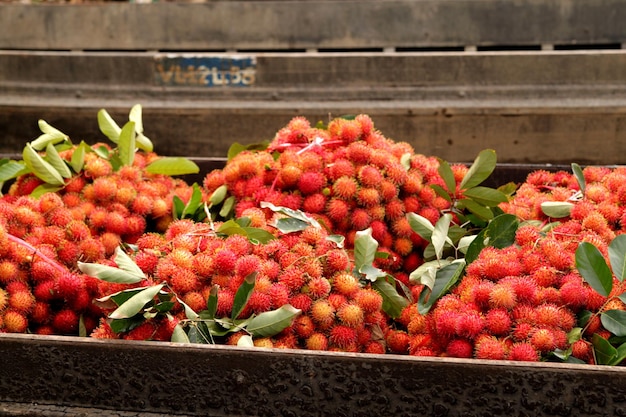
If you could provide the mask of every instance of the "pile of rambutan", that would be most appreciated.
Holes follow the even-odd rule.
[[[453,213],[453,200],[436,191],[457,184],[450,196],[460,193],[459,186],[469,167],[454,163],[446,183],[441,177],[439,159],[416,153],[408,143],[387,139],[366,115],[332,119],[326,127],[313,126],[304,117],[294,117],[263,150],[253,146],[232,156],[222,168],[206,173],[201,187],[146,169],[159,155],[141,150],[125,163],[101,156],[116,151],[104,144],[93,145],[104,152],[85,152],[83,166],[51,192],[42,192],[43,179],[32,172],[18,175],[0,202],[0,331],[166,341],[186,325],[212,307],[210,318],[231,317],[240,290],[253,275],[254,285],[237,317],[241,322],[288,305],[297,315],[277,332],[252,340],[255,346],[339,351],[535,361],[567,357],[595,364],[593,336],[611,337],[599,315],[610,309],[624,310],[622,282],[616,278],[609,296],[599,294],[578,272],[575,253],[581,242],[591,242],[607,259],[610,242],[625,229],[626,170],[590,167],[575,173],[538,171],[531,173],[510,199],[497,208],[520,219],[513,245],[501,249],[487,245],[465,269],[457,285],[421,313],[416,300],[425,286],[412,283],[408,276],[424,262],[424,250],[430,243],[413,229],[406,214],[415,213],[434,224],[446,213]],[[377,271],[405,301],[403,311],[390,315],[386,300],[366,274],[355,266],[355,242],[367,230],[376,243],[376,255],[369,271]],[[157,285],[150,312],[119,327],[114,320],[112,299],[116,294]],[[141,269],[142,277],[133,283],[108,281],[82,272],[84,264],[120,267],[120,249]],[[212,342],[238,344],[247,333],[244,324],[216,335]],[[313,220],[304,227],[287,230],[278,226],[288,210]],[[200,217],[178,217],[175,206],[194,200]],[[57,154],[69,167],[82,148],[65,145]],[[245,219],[245,227],[231,222]]]

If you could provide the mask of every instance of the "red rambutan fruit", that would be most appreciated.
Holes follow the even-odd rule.
[[[496,284],[492,289],[489,298],[489,303],[492,308],[498,308],[513,309],[517,304],[517,298],[515,293],[513,289],[510,285],[504,284]]]
[[[310,314],[312,318],[318,325],[321,329],[325,329],[331,326],[335,319],[335,309],[327,300],[323,299],[319,299],[314,302],[311,306]]]
[[[332,187],[333,195],[344,200],[352,200],[355,196],[358,189],[358,185],[355,179],[351,177],[344,176],[337,179],[334,183]]]
[[[35,298],[33,294],[29,291],[18,291],[10,294],[8,302],[10,308],[18,312],[22,313],[26,315],[32,310],[35,304]]]
[[[341,321],[344,325],[354,328],[358,328],[364,324],[364,312],[358,304],[352,303],[346,303],[337,309],[337,316]]]
[[[153,337],[156,330],[154,323],[149,320],[147,320],[142,323],[128,332],[128,333],[123,336],[123,339],[130,340],[136,340],[141,341],[152,340]]]
[[[181,268],[177,268],[171,277],[170,283],[175,293],[182,295],[188,292],[200,290],[201,284],[198,278],[194,272],[189,269]]]
[[[310,171],[302,173],[298,181],[298,188],[303,195],[308,195],[316,193],[319,193],[326,184],[326,179],[322,173]]]
[[[19,276],[19,267],[17,263],[8,259],[0,261],[0,282],[5,284],[15,279]]]
[[[333,290],[339,293],[349,297],[356,293],[361,287],[359,281],[351,273],[337,273],[332,279],[332,286]]]
[[[88,238],[78,242],[79,251],[81,254],[81,260],[84,262],[97,262],[105,257],[105,249],[101,242],[97,239],[93,238]]]
[[[465,339],[454,339],[447,344],[446,351],[447,356],[459,358],[471,358],[473,354],[474,348],[473,344],[469,341]]]
[[[567,282],[563,284],[559,290],[562,304],[566,305],[573,310],[576,311],[586,305],[588,291],[581,283],[571,282]]]
[[[304,212],[311,213],[320,213],[324,212],[326,206],[327,200],[326,196],[321,193],[315,193],[307,196],[304,200],[302,204],[302,208]]]
[[[228,249],[222,249],[217,252],[214,256],[214,265],[217,272],[224,274],[229,274],[235,272],[235,268],[237,261],[237,255],[232,251]]]
[[[207,305],[206,299],[200,291],[192,291],[185,293],[182,297],[183,302],[189,306],[193,310],[197,313],[206,309]]]
[[[474,355],[477,359],[492,360],[500,360],[505,359],[507,352],[505,346],[501,341],[494,337],[484,337],[476,342]]]
[[[533,347],[538,351],[544,353],[548,353],[556,348],[556,344],[554,336],[552,331],[548,329],[539,328],[532,332],[530,338],[530,342]]]
[[[335,325],[330,331],[329,335],[329,339],[332,344],[337,346],[341,348],[346,348],[357,342],[357,334],[356,330],[350,327],[343,325]]]
[[[77,334],[78,330],[79,318],[78,314],[74,311],[70,309],[62,309],[55,314],[52,320],[52,325],[54,329],[58,334],[67,335]]]
[[[306,294],[296,294],[289,299],[289,304],[305,313],[309,312],[313,304],[313,300]]]
[[[231,290],[227,289],[220,289],[218,292],[218,300],[216,312],[216,316],[229,316],[232,310],[234,299],[234,294]]]
[[[584,340],[576,340],[571,346],[572,351],[571,355],[574,357],[586,362],[592,357],[592,345]]]
[[[292,327],[295,334],[299,337],[305,339],[310,337],[315,331],[315,325],[312,319],[307,315],[299,315],[294,321]]]
[[[518,343],[514,343],[511,347],[507,359],[515,361],[539,361],[539,354],[535,348],[529,343],[523,342]]]
[[[329,342],[327,336],[322,333],[314,333],[306,339],[305,345],[308,350],[318,350],[323,351],[328,350],[328,346]]]
[[[488,311],[485,316],[485,327],[491,334],[496,335],[505,335],[511,331],[512,323],[510,316],[507,310],[502,308],[496,308]]]
[[[478,336],[482,332],[485,325],[484,319],[478,312],[470,310],[460,314],[457,323],[456,334],[460,336],[465,337],[472,339]]]
[[[27,330],[28,326],[28,320],[24,314],[17,311],[11,309],[7,309],[4,313],[1,321],[3,322],[4,326],[3,330],[8,333],[23,333]]]

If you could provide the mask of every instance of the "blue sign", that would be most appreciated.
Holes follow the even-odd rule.
[[[223,87],[227,86],[238,87],[245,87],[254,85],[256,72],[256,61],[254,57],[248,56],[178,56],[167,55],[155,57],[155,71],[156,81],[158,85]]]

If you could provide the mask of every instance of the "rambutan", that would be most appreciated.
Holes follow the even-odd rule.
[[[500,360],[505,359],[507,353],[504,345],[501,341],[494,337],[484,337],[476,342],[474,355],[476,359],[495,360]]]
[[[328,350],[328,346],[329,342],[327,337],[322,333],[314,333],[306,339],[305,345],[308,350],[318,350],[323,351]]]
[[[323,299],[319,299],[314,302],[311,306],[310,314],[312,318],[318,325],[322,329],[326,329],[331,326],[335,319],[335,310],[332,306],[327,300]]]
[[[151,320],[147,320],[142,323],[125,334],[122,338],[128,340],[136,340],[141,341],[152,340],[156,330],[154,323]]]
[[[302,294],[297,294],[293,296],[289,299],[289,304],[305,313],[309,312],[313,304],[313,300],[306,294],[300,293]]]
[[[308,195],[316,193],[319,193],[326,184],[326,179],[322,173],[310,171],[302,173],[298,181],[298,188],[303,195]]]
[[[341,321],[344,325],[354,328],[358,328],[364,324],[364,312],[358,304],[352,303],[347,303],[337,309],[337,316]]]
[[[576,311],[582,308],[586,305],[588,291],[581,283],[569,282],[564,283],[559,290],[561,298],[561,303]]]
[[[352,274],[344,272],[340,272],[333,276],[332,281],[332,286],[333,290],[348,297],[354,295],[361,287],[361,286],[357,278],[355,278]]]
[[[9,294],[2,288],[0,288],[0,312],[1,312],[6,308],[8,304]]]
[[[18,291],[10,294],[8,302],[10,308],[18,312],[22,313],[26,315],[32,310],[35,304],[35,298],[33,294],[29,291]]]
[[[5,260],[0,261],[0,283],[5,284],[17,278],[19,274],[19,267],[17,263],[13,261],[8,259],[3,259]]]
[[[227,289],[222,289],[218,291],[218,299],[216,313],[217,316],[229,316],[232,310],[234,299],[234,294],[231,290]]]
[[[351,221],[353,229],[358,231],[367,229],[371,223],[372,220],[371,217],[366,210],[357,208],[352,212]]]
[[[459,315],[457,323],[456,332],[457,335],[471,339],[475,338],[482,332],[485,325],[484,319],[478,312],[469,310],[464,312]]]
[[[105,257],[105,248],[102,243],[98,239],[92,238],[88,238],[78,242],[79,251],[81,254],[81,260],[84,262],[97,262]]]
[[[326,206],[327,200],[326,196],[321,193],[315,193],[307,196],[304,200],[302,204],[302,208],[304,212],[311,213],[320,213],[324,212]]]
[[[492,289],[489,298],[489,305],[493,308],[498,308],[513,309],[517,304],[517,297],[513,289],[510,285],[504,284],[496,284]]]
[[[192,291],[185,293],[182,297],[183,302],[189,306],[193,311],[198,312],[205,310],[207,305],[206,299],[200,291]]]
[[[473,344],[469,341],[465,339],[454,339],[447,344],[446,351],[447,356],[459,358],[471,358],[473,354],[474,348]]]
[[[28,321],[25,315],[17,311],[10,309],[6,309],[2,317],[2,321],[4,324],[3,330],[8,333],[23,333],[27,330],[28,326]]]
[[[547,353],[555,349],[556,345],[554,336],[551,330],[547,329],[539,328],[532,332],[530,336],[530,342],[533,347],[538,351],[543,353]]]
[[[343,325],[334,325],[330,331],[329,335],[329,339],[332,344],[337,346],[341,348],[345,348],[350,346],[356,342],[357,338],[357,333],[354,328]]]
[[[496,335],[503,335],[507,334],[511,331],[512,323],[509,313],[506,309],[502,308],[496,308],[488,311],[485,316],[485,327],[491,334]]]
[[[296,186],[302,174],[302,170],[296,165],[291,163],[282,167],[279,173],[279,177],[278,177],[282,184],[285,189],[291,188]]]
[[[355,179],[351,177],[344,176],[337,179],[334,183],[332,187],[333,195],[340,198],[344,200],[352,200],[355,196],[358,189],[358,185]]]
[[[312,319],[307,315],[300,315],[295,318],[292,327],[295,334],[299,337],[305,339],[310,337],[315,331],[315,325]]]
[[[66,335],[70,335],[77,334],[78,330],[79,321],[79,317],[77,313],[70,309],[62,309],[55,314],[52,320],[52,325],[55,330],[58,334]]]
[[[214,256],[214,265],[217,272],[224,274],[234,273],[237,260],[237,255],[232,251],[228,249],[222,249],[217,252]]]
[[[175,272],[172,274],[171,278],[170,283],[174,292],[180,295],[184,294],[188,292],[200,290],[201,284],[198,278],[194,272],[189,269],[181,268],[176,268]]]
[[[539,361],[539,353],[530,343],[522,342],[520,343],[514,343],[511,347],[507,359],[515,361]]]

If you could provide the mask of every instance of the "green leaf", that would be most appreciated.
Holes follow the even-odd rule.
[[[119,268],[123,270],[136,277],[145,278],[145,274],[126,252],[122,248],[118,246],[115,250],[113,259]]]
[[[67,135],[55,128],[50,125],[42,119],[38,120],[38,125],[43,134],[33,141],[29,143],[35,150],[40,151],[46,148],[50,144],[54,145],[58,143],[69,139],[68,135]]]
[[[307,214],[299,210],[295,210],[285,207],[276,206],[271,203],[267,202],[261,202],[260,205],[261,208],[268,208],[272,211],[284,214],[289,217],[300,220],[307,223],[312,226],[316,227],[321,228],[321,225],[315,219],[311,217]]]
[[[426,262],[421,265],[410,273],[409,278],[410,282],[414,284],[420,284],[425,286],[432,290],[434,287],[435,281],[437,277],[437,271],[442,268],[452,263],[452,259],[444,259],[440,260],[435,260]]]
[[[100,279],[107,282],[125,284],[132,284],[141,282],[145,277],[143,272],[139,275],[122,269],[101,264],[93,263],[85,263],[78,261],[77,265],[80,271],[87,275]]]
[[[570,216],[572,208],[574,207],[574,203],[559,201],[547,201],[540,204],[543,213],[547,216],[553,218],[564,218]]]
[[[439,261],[442,258],[444,245],[445,245],[446,241],[449,241],[448,232],[451,220],[451,216],[449,214],[445,214],[439,218],[435,225],[434,230],[431,237],[431,241],[433,245],[435,252],[436,257]]]
[[[194,174],[198,173],[200,170],[199,166],[194,162],[189,159],[181,157],[160,157],[160,158],[152,162],[145,167],[146,171],[153,174],[159,174],[171,176]]]
[[[41,184],[34,189],[30,194],[30,196],[37,199],[38,198],[47,193],[55,193],[63,189],[63,186],[49,184],[47,183],[43,183],[45,184]]]
[[[447,161],[438,158],[439,163],[438,172],[444,181],[449,194],[455,195],[456,190],[456,183],[455,179],[454,174]]]
[[[84,317],[81,313],[79,320],[79,326],[78,324],[79,332],[79,337],[87,337],[87,331],[84,320]]]
[[[172,199],[173,203],[172,215],[175,220],[182,219],[182,215],[185,207],[185,203],[183,202],[181,198],[176,195],[174,195]]]
[[[149,287],[145,287],[141,287],[124,290],[96,299],[97,305],[105,309],[110,309],[117,308],[133,296]]]
[[[487,228],[484,228],[479,232],[470,244],[465,254],[465,261],[469,264],[476,260],[478,256],[483,249],[488,246]]]
[[[176,343],[191,343],[186,333],[183,328],[181,323],[178,323],[175,327],[173,333],[172,332],[171,342]]]
[[[214,284],[211,289],[209,295],[207,299],[207,307],[206,314],[208,319],[214,319],[217,310],[218,300],[218,294],[219,286],[216,284]]]
[[[120,333],[127,332],[137,327],[146,321],[142,315],[138,315],[133,317],[122,319],[115,319],[109,320],[109,324],[113,332]]]
[[[406,152],[408,153],[405,153],[401,156],[400,161],[401,165],[408,171],[411,167],[411,155],[413,154]]]
[[[601,321],[603,326],[609,331],[615,335],[621,337],[626,335],[626,311],[618,310],[609,310],[601,313]]]
[[[285,218],[280,218],[275,221],[274,226],[282,233],[286,234],[305,230],[306,228],[310,227],[310,223],[295,218],[287,217]]]
[[[116,319],[122,319],[131,318],[143,310],[147,303],[151,302],[163,287],[163,283],[149,287],[134,295],[109,315],[109,318]]]
[[[119,142],[119,138],[122,130],[112,118],[109,114],[105,109],[100,109],[97,115],[98,123],[100,131],[110,140],[116,144]]]
[[[118,154],[121,162],[123,166],[132,166],[136,150],[136,138],[135,127],[134,122],[127,122],[122,129],[119,137],[118,148]]]
[[[592,342],[594,347],[595,353],[596,358],[599,365],[609,365],[616,359],[618,354],[616,349],[607,340],[595,333],[592,337]]]
[[[146,152],[153,152],[153,145],[149,138],[148,138],[143,134],[142,109],[141,104],[135,104],[131,109],[129,113],[129,120],[135,123],[135,131],[137,135],[137,147],[142,150]]]
[[[472,188],[465,190],[463,194],[466,198],[469,198],[480,204],[484,206],[491,207],[495,207],[499,204],[508,201],[508,197],[500,191],[489,187],[476,186]]]
[[[622,343],[617,349],[615,358],[611,361],[610,365],[615,366],[620,365],[623,360],[626,359],[626,343]]]
[[[221,210],[219,211],[219,215],[223,218],[227,218],[233,211],[234,206],[236,202],[235,196],[231,196],[227,198],[222,206]]]
[[[398,292],[395,285],[390,284],[385,277],[379,277],[371,286],[382,296],[383,300],[382,310],[392,318],[398,318],[405,307],[409,305],[409,300],[401,296]]]
[[[444,189],[444,188],[437,184],[431,184],[430,187],[435,191],[437,195],[443,198],[448,202],[452,202],[452,199],[450,195],[447,190]]]
[[[354,247],[354,256],[355,268],[359,271],[366,266],[372,265],[375,259],[377,248],[378,250],[378,243],[372,236],[372,229],[368,227],[368,229],[356,232]]]
[[[20,161],[10,160],[3,160],[3,162],[0,166],[0,183],[8,181],[16,178],[29,172],[28,168],[24,163]]]
[[[246,276],[243,282],[240,286],[235,294],[231,315],[231,319],[234,320],[239,316],[245,307],[251,295],[255,285],[257,273],[259,272],[255,271]]]
[[[434,230],[434,226],[429,220],[422,216],[415,213],[408,213],[407,218],[412,229],[415,232],[423,238],[424,240],[431,241],[431,237]]]
[[[380,277],[384,277],[388,274],[387,273],[378,268],[377,268],[370,264],[366,265],[364,265],[357,271],[360,273],[365,275],[366,280],[374,282],[375,281]]]
[[[575,163],[571,164],[572,171],[578,183],[581,192],[584,196],[586,185],[586,183],[583,171],[579,165]]]
[[[45,159],[52,165],[63,178],[71,178],[72,174],[65,161],[61,157],[54,146],[52,144],[48,144],[46,151],[46,155]]]
[[[85,155],[89,147],[83,140],[74,150],[71,157],[70,164],[74,172],[78,173],[82,171],[84,164]]]
[[[507,214],[503,214],[494,218],[488,225],[486,229],[486,235],[489,239],[489,245],[501,249],[513,245],[515,242],[516,233],[519,226],[519,220],[515,215]]]
[[[64,185],[64,179],[54,167],[43,159],[28,143],[23,150],[23,159],[26,165],[33,173],[35,175],[43,181],[49,184],[56,185]]]
[[[426,286],[421,292],[418,301],[418,312],[423,315],[427,314],[436,301],[448,292],[453,285],[457,282],[461,275],[465,266],[465,263],[462,259],[454,261],[450,264],[443,267],[437,271],[435,282],[432,291]]]
[[[254,347],[254,345],[253,338],[249,335],[242,335],[237,341],[237,346],[240,347]]]
[[[252,318],[245,329],[254,337],[272,337],[291,325],[295,317],[301,314],[301,310],[294,307],[289,304],[286,304],[275,310],[271,311],[263,312]]]
[[[227,195],[228,189],[227,185],[224,184],[215,189],[208,199],[208,203],[212,206],[220,204],[224,201]]]
[[[192,194],[188,202],[185,206],[182,213],[181,218],[191,217],[197,210],[198,208],[202,206],[202,196],[203,198],[202,192],[198,184],[194,183],[192,187]]]
[[[345,236],[336,234],[326,236],[326,240],[330,241],[336,244],[338,249],[339,248],[344,248],[345,242]]]
[[[492,211],[488,208],[471,199],[465,198],[457,201],[457,206],[462,209],[466,209],[481,219],[487,220],[491,220],[494,216]]]
[[[199,319],[199,315],[187,304],[179,297],[177,297],[177,301],[183,306],[185,314],[187,319],[191,320],[195,320]]]
[[[496,166],[497,159],[496,152],[493,150],[488,149],[480,152],[467,172],[460,184],[460,189],[465,190],[475,187],[481,183],[491,175]]]
[[[266,230],[261,228],[247,227],[242,227],[242,229],[249,240],[254,243],[258,243],[265,244],[270,241],[276,239],[276,238],[273,234]]]
[[[613,283],[612,274],[602,254],[595,246],[588,242],[581,242],[578,247],[575,253],[575,260],[578,271],[583,278],[595,291],[604,296],[608,296],[611,292]]]
[[[609,245],[608,250],[611,267],[613,273],[621,283],[626,277],[626,235],[622,234],[617,236],[613,239]]]
[[[233,159],[237,155],[242,152],[247,150],[252,151],[258,150],[261,151],[267,149],[268,145],[269,145],[269,141],[261,141],[263,142],[244,145],[236,142],[231,145],[227,153],[227,160],[229,161]]]

